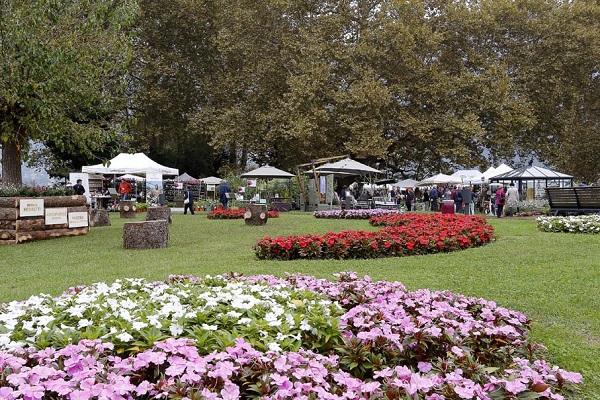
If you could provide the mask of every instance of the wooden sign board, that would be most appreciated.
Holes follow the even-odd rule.
[[[86,212],[70,212],[72,213],[68,213],[68,218],[69,228],[86,227],[88,226],[88,213]]]
[[[45,211],[45,224],[47,225],[68,224],[68,210],[65,206],[61,208],[47,208]]]
[[[20,199],[19,204],[19,214],[21,217],[40,216],[44,216],[44,199]]]

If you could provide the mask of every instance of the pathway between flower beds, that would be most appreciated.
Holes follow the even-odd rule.
[[[389,213],[384,215],[371,217],[369,221],[371,225],[384,227],[377,231],[350,230],[319,235],[312,234],[272,238],[266,237],[257,242],[253,248],[259,259],[289,260],[300,259],[363,259],[427,254],[459,250],[482,245],[493,239],[493,228],[483,217],[442,214],[400,213]]]

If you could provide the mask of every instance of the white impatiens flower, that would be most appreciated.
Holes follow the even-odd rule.
[[[101,326],[104,331],[102,339],[121,346],[138,339],[139,333],[149,328],[160,330],[160,336],[185,337],[197,327],[216,335],[231,333],[231,326],[247,335],[256,335],[276,352],[284,347],[300,345],[303,336],[302,331],[315,331],[314,326],[322,326],[322,318],[342,310],[340,306],[315,293],[281,284],[271,286],[239,280],[230,282],[223,278],[212,278],[206,282],[194,279],[147,283],[142,279],[127,279],[110,284],[102,283],[71,289],[55,299],[48,295],[34,296],[27,301],[4,304],[0,311],[0,351],[27,345],[24,338],[13,342],[10,337],[26,338],[34,342],[50,327],[68,340],[77,340],[83,332],[94,326]],[[296,321],[299,308],[306,309],[304,319],[300,327]],[[331,324],[337,323],[336,318],[331,318]],[[312,324],[313,319],[320,319]]]
[[[170,327],[170,332],[173,337],[179,337],[183,332],[184,331],[183,326],[182,326],[178,324],[172,324]]]
[[[268,348],[270,351],[277,352],[281,352],[282,350],[281,346],[277,343],[273,342],[271,343],[269,343]]]
[[[218,328],[218,326],[214,325],[202,324],[202,329],[209,331],[216,331]]]
[[[77,324],[78,329],[84,328],[88,326],[92,326],[93,324],[93,322],[87,319],[82,319],[78,321],[78,326]]]
[[[133,338],[133,336],[126,332],[124,332],[116,336],[116,338],[123,342],[130,342]]]

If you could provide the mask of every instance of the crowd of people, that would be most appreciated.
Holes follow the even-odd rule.
[[[383,198],[408,211],[415,211],[417,205],[421,206],[424,211],[442,211],[443,206],[452,206],[452,211],[456,213],[463,213],[467,215],[474,215],[476,211],[496,216],[500,218],[504,216],[506,207],[510,216],[517,212],[519,201],[519,192],[512,182],[507,188],[501,186],[497,188],[485,185],[434,185],[430,187],[405,187],[393,187],[389,190],[385,188],[378,188],[368,191],[364,186],[358,185],[344,186],[339,193],[340,202],[348,207],[355,208],[359,207],[364,201],[371,202],[376,198]]]

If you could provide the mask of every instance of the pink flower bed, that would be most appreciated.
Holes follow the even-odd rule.
[[[312,259],[335,259],[391,257],[453,251],[485,244],[492,239],[493,229],[483,218],[474,216],[411,213],[409,214],[390,214],[371,218],[370,223],[375,226],[384,226],[382,230],[371,232],[361,230],[353,231],[330,232],[324,235],[316,235],[312,234],[272,238],[266,236],[253,246],[258,259],[292,260],[301,258]]]
[[[213,219],[243,219],[246,211],[245,209],[227,209],[217,208],[209,213],[206,218]],[[279,212],[271,210],[268,213],[268,218],[279,218]]]
[[[83,399],[310,399],[418,399],[431,400],[454,399],[559,399],[581,381],[581,375],[548,364],[542,357],[541,347],[527,340],[530,322],[523,314],[500,307],[493,302],[446,292],[408,291],[398,282],[372,282],[369,278],[359,279],[353,273],[343,273],[337,283],[302,275],[291,275],[281,278],[270,276],[228,276],[230,281],[262,282],[269,286],[289,286],[317,293],[340,304],[345,311],[339,318],[339,332],[324,341],[329,346],[295,351],[258,351],[241,337],[224,350],[201,350],[193,340],[182,337],[156,341],[152,348],[137,352],[133,346],[126,355],[115,354],[113,344],[95,340],[85,340],[60,348],[21,348],[11,352],[0,352],[0,398],[8,400]],[[189,277],[174,277],[180,279],[203,280]]]

